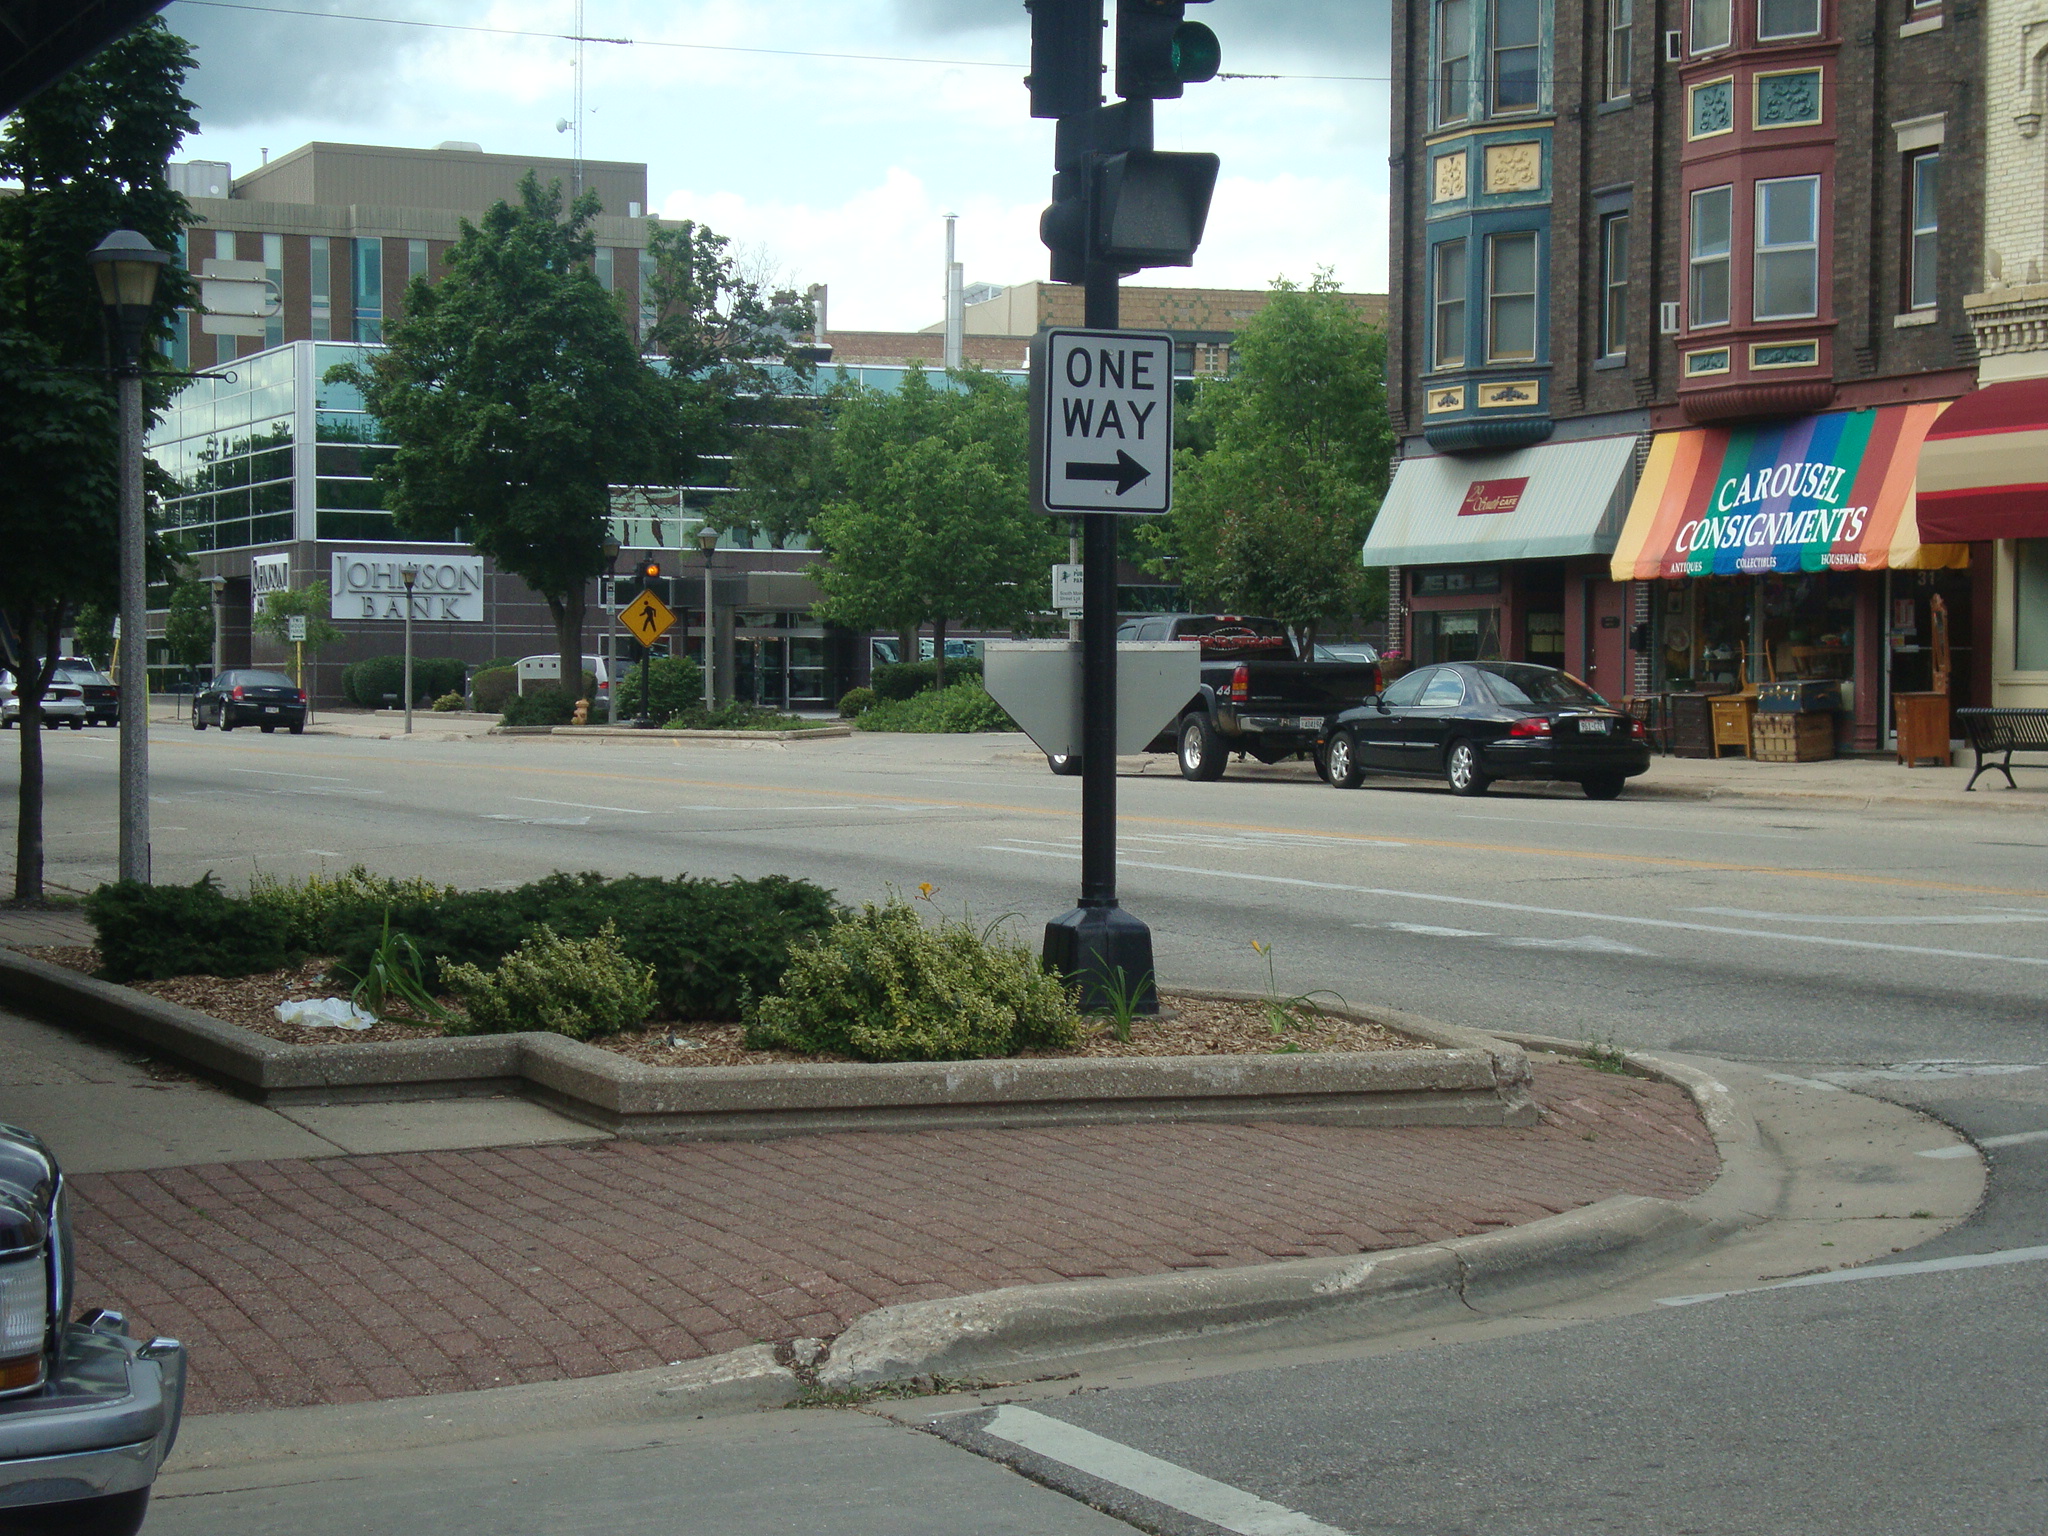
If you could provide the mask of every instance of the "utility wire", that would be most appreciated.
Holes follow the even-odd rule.
[[[629,47],[647,47],[813,59],[1022,70],[1029,67],[1013,61],[894,55],[681,42],[656,39],[590,35],[477,24],[464,24],[246,3],[239,0],[174,0],[179,4],[264,14],[351,21],[436,30]],[[1223,73],[1218,79],[1309,80],[1388,83],[1389,76]]]

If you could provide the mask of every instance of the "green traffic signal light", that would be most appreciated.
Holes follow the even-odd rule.
[[[1175,31],[1171,45],[1171,66],[1173,74],[1183,83],[1201,83],[1215,78],[1221,63],[1220,44],[1214,32],[1206,25],[1195,22],[1183,22]]]
[[[1185,84],[1213,80],[1221,66],[1221,49],[1214,32],[1205,25],[1184,20],[1186,0],[1118,0],[1115,77],[1117,94],[1127,99],[1180,97]]]

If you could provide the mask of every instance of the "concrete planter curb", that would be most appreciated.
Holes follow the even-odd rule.
[[[807,729],[772,731],[655,728],[647,729],[596,726],[497,726],[486,733],[492,736],[548,736],[563,740],[658,742],[662,741],[733,744],[764,744],[850,737],[853,733],[852,726],[827,724]]]
[[[634,1140],[743,1139],[838,1130],[986,1128],[1176,1120],[1286,1120],[1355,1125],[1521,1126],[1536,1122],[1525,1052],[1495,1037],[1397,1013],[1380,1021],[1430,1043],[1426,1050],[1253,1056],[1049,1059],[883,1064],[796,1064],[747,1067],[655,1067],[558,1035],[527,1033],[329,1046],[290,1045],[171,1003],[11,952],[0,952],[0,1002],[140,1042],[261,1102],[278,1104],[420,1099],[519,1091],[594,1126]]]

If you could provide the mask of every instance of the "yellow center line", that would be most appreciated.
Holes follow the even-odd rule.
[[[1367,844],[1384,844],[1391,838],[1418,848],[1631,865],[1689,871],[1754,874],[1824,882],[1935,892],[2048,900],[2048,890],[2011,888],[1873,874],[1609,852],[1538,847],[1421,837],[1406,833],[1331,831],[1235,822],[1119,813],[1119,823],[1266,835],[1307,836]],[[662,785],[742,793],[786,795],[794,792],[821,799],[915,805],[924,808],[1079,820],[1077,808],[1043,807],[831,789],[542,767],[536,765],[416,763],[468,772],[483,771],[643,785]],[[343,755],[342,760],[391,767],[388,759]],[[333,762],[337,755],[300,752],[299,756]]]

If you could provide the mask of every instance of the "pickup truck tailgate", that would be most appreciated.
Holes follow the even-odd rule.
[[[1241,699],[1232,698],[1233,707],[1241,714],[1314,716],[1320,717],[1361,702],[1374,688],[1378,669],[1367,663],[1263,660],[1246,668],[1247,694]],[[1230,668],[1220,680],[1219,694],[1230,698]]]

